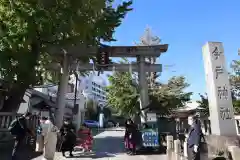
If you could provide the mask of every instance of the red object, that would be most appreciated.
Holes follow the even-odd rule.
[[[83,148],[87,150],[92,150],[93,140],[92,133],[91,135],[91,130],[87,128],[83,128],[85,129],[80,129],[78,132],[77,145],[75,146]]]

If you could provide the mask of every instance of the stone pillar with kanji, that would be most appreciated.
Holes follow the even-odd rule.
[[[223,46],[222,42],[207,42],[207,44],[203,46],[203,56],[205,72],[206,81],[209,106],[210,115],[211,127],[212,134],[216,135],[227,136],[232,136],[236,135],[236,130],[235,123],[233,106],[232,101],[230,84],[226,65]]]

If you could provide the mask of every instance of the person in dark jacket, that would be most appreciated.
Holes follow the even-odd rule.
[[[125,125],[125,131],[124,138],[125,148],[128,154],[129,152],[129,120],[126,120]]]
[[[21,117],[17,117],[15,121],[16,121],[15,127],[17,127],[17,131],[15,136],[15,140],[14,145],[12,151],[12,160],[16,160],[18,159],[17,157],[17,153],[21,144],[25,138],[28,132],[31,135],[33,135],[33,133],[27,126],[27,119],[28,121],[31,117],[31,113],[29,112],[26,113],[22,116]]]
[[[200,160],[201,139],[203,138],[203,134],[201,129],[201,125],[200,121],[197,116],[194,116],[191,121],[192,121],[191,127],[189,131],[187,143],[188,147],[188,160]]]
[[[124,138],[125,142],[125,146],[128,150],[128,154],[132,154],[130,155],[136,154],[136,150],[137,134],[137,128],[133,121],[130,119],[126,121],[126,129]]]
[[[65,157],[65,152],[69,151],[70,153],[70,157],[73,157],[72,151],[73,152],[76,141],[76,133],[75,128],[68,118],[67,120],[65,120],[63,125],[60,130],[61,135],[62,139],[61,151],[63,156]]]

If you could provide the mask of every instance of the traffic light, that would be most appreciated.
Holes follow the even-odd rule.
[[[98,52],[97,55],[97,65],[98,65],[102,67],[104,67],[104,66],[109,64],[109,53],[105,51],[105,53],[102,47],[100,47]]]

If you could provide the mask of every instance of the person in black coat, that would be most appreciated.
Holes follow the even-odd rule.
[[[128,149],[128,154],[132,154],[130,155],[136,154],[136,150],[137,136],[138,136],[137,133],[137,128],[133,121],[130,118],[128,121],[127,119],[126,125],[126,129],[124,138],[125,142],[126,149]]]
[[[200,121],[196,115],[194,118],[193,116],[191,127],[189,131],[187,143],[188,147],[188,160],[200,160],[200,156],[201,142],[202,137],[203,139],[203,134],[201,129],[201,125]]]
[[[16,160],[18,159],[17,157],[17,153],[20,148],[21,143],[23,142],[27,134],[27,133],[33,136],[35,134],[28,128],[27,123],[27,121],[31,118],[32,114],[29,112],[25,113],[23,116],[19,117],[18,117],[12,122],[13,124],[15,120],[15,124],[14,126],[16,129],[16,134],[14,134],[15,140],[14,145],[12,151],[12,160]]]
[[[73,151],[76,141],[75,127],[73,125],[69,120],[65,120],[63,125],[60,130],[61,135],[62,139],[61,150],[63,156],[65,157],[65,152],[69,151],[70,153],[70,157],[73,157],[72,151]]]

